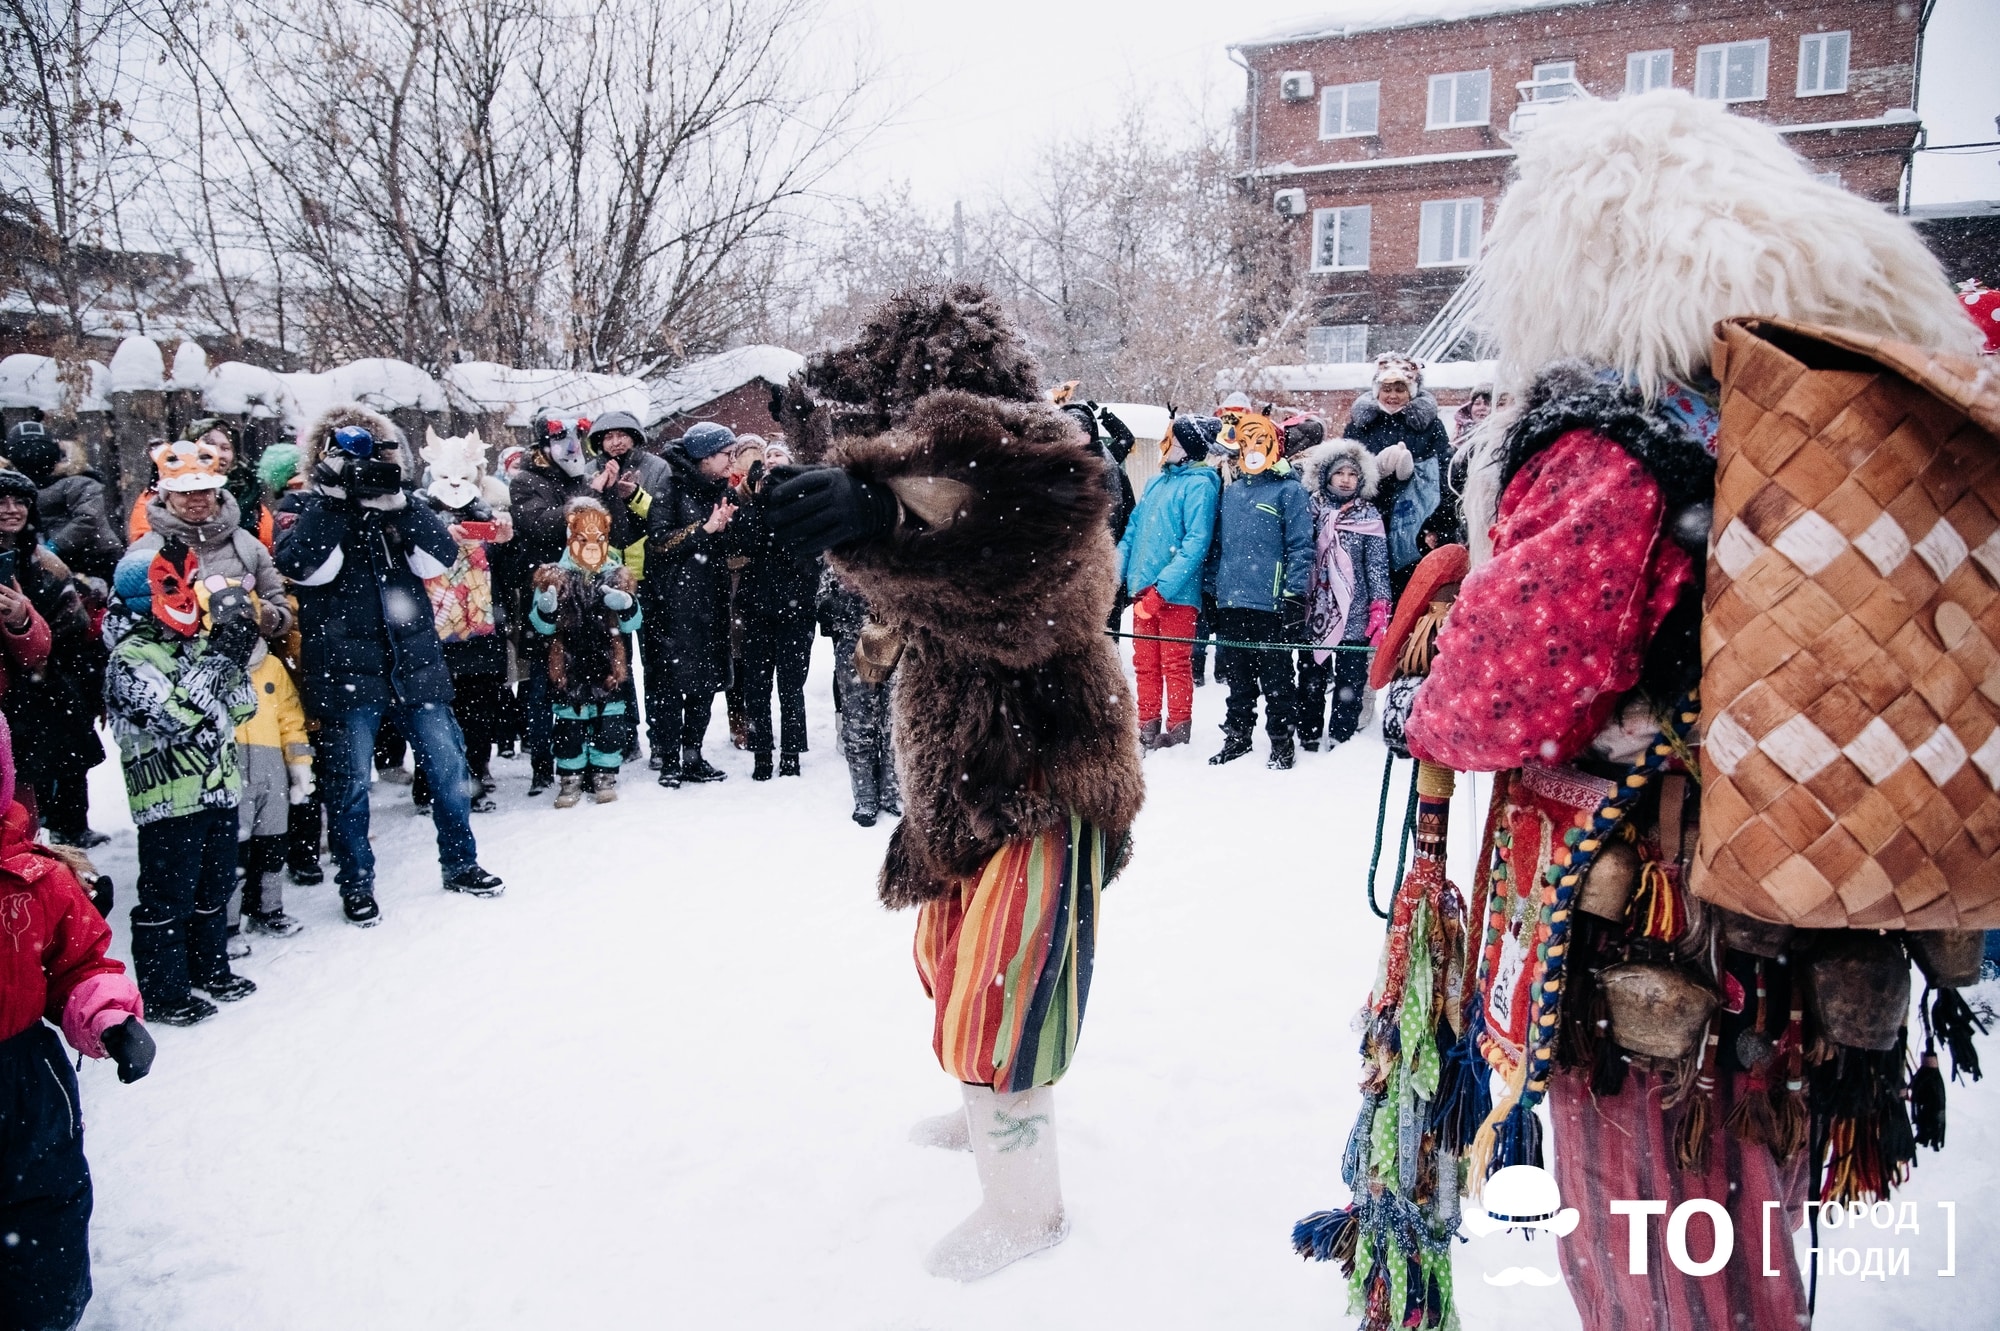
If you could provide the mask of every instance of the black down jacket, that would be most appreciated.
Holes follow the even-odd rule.
[[[711,694],[729,686],[729,555],[736,552],[738,540],[733,525],[713,534],[702,526],[726,491],[725,482],[704,477],[678,447],[664,452],[671,478],[669,492],[654,495],[648,517],[646,573],[640,589],[649,646],[649,668],[655,651],[662,651],[676,689],[683,694]]]

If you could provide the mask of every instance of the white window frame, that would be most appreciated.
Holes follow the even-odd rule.
[[[1379,134],[1380,118],[1380,81],[1369,81],[1327,86],[1321,89],[1320,138],[1326,140],[1375,136]],[[1356,89],[1372,89],[1375,106],[1374,122],[1366,129],[1345,129],[1354,93]],[[1340,108],[1338,123],[1341,127],[1329,133],[1329,112],[1337,100]]]
[[[1369,204],[1315,209],[1313,215],[1311,270],[1317,272],[1343,272],[1368,271],[1372,257],[1372,208]],[[1342,264],[1338,262],[1340,243],[1339,231],[1348,225],[1345,218],[1360,214],[1362,226],[1370,233],[1364,244],[1365,252],[1360,264]],[[1319,260],[1325,248],[1322,242],[1324,229],[1330,224],[1336,228],[1333,250],[1335,262],[1323,265]]]
[[[1576,74],[1576,60],[1572,58],[1539,62],[1533,66],[1532,79],[1535,84],[1558,79],[1565,80],[1578,89],[1582,88]],[[1538,87],[1533,90],[1533,100],[1540,102],[1558,102],[1568,100],[1574,95],[1572,91]]]
[[[1626,62],[1626,95],[1636,95],[1661,88],[1673,87],[1674,48],[1661,48],[1629,53]],[[1652,80],[1653,66],[1662,55],[1666,65],[1664,78],[1657,82]]]
[[[1850,31],[1837,30],[1807,34],[1800,39],[1796,95],[1802,98],[1844,94],[1849,91],[1852,49],[1852,35]],[[1838,86],[1827,86],[1827,51],[1836,37],[1839,41],[1840,66]],[[1817,47],[1818,86],[1808,86],[1807,78],[1808,47]]]
[[[1419,268],[1468,267],[1476,261],[1483,230],[1484,198],[1467,198],[1424,201],[1420,209]],[[1444,235],[1437,228],[1449,225],[1449,257],[1435,257],[1439,247],[1433,243]],[[1465,218],[1469,209],[1471,217],[1470,234],[1468,239]],[[1448,223],[1442,210],[1450,209]]]
[[[1308,330],[1306,358],[1308,364],[1349,364],[1367,362],[1368,323],[1314,326]],[[1338,359],[1314,354],[1314,334],[1338,334],[1341,341],[1347,344],[1343,349],[1347,354]],[[1334,341],[1334,337],[1323,337],[1321,341]]]
[[[1769,40],[1761,39],[1698,46],[1694,88],[1696,98],[1734,104],[1767,100],[1768,93]],[[1741,48],[1753,49],[1756,53],[1752,90],[1747,96],[1728,96],[1729,57],[1731,52]],[[1715,78],[1713,95],[1704,90],[1708,86],[1703,66],[1712,57],[1715,62]]]
[[[1429,76],[1427,87],[1427,130],[1485,126],[1491,124],[1491,69],[1458,71]],[[1455,119],[1440,121],[1434,115],[1440,83],[1450,88],[1448,99],[1455,117],[1458,98],[1458,80],[1479,77],[1484,82],[1484,97],[1478,119],[1461,120]]]

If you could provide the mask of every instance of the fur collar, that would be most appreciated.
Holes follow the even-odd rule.
[[[1401,413],[1417,432],[1427,431],[1439,419],[1440,409],[1435,397],[1428,390],[1421,390],[1412,396],[1411,400]],[[1350,421],[1357,429],[1370,429],[1380,420],[1389,414],[1380,407],[1371,388],[1356,399],[1350,410]]]
[[[1618,443],[1655,478],[1670,513],[1708,502],[1713,495],[1715,462],[1665,411],[1647,405],[1638,389],[1601,381],[1589,363],[1568,359],[1543,368],[1529,388],[1520,413],[1507,430],[1501,480],[1502,491],[1525,464],[1571,429],[1593,429]]]
[[[1333,501],[1331,493],[1322,489],[1337,460],[1346,459],[1353,461],[1360,471],[1362,484],[1357,497],[1368,500],[1376,498],[1379,491],[1379,468],[1375,457],[1358,441],[1342,439],[1314,446],[1296,457],[1299,478],[1309,494]]]
[[[394,452],[399,446],[400,432],[388,417],[355,403],[330,406],[299,435],[301,448],[309,459],[316,462],[324,458],[329,450],[335,430],[349,426],[359,426],[369,430],[376,440],[378,456]]]

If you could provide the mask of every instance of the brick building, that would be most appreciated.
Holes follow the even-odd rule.
[[[1848,189],[1890,207],[1897,204],[1920,124],[1913,111],[1921,21],[1914,0],[1805,0],[1781,7],[1764,0],[1459,0],[1449,20],[1415,14],[1372,21],[1307,21],[1233,48],[1250,70],[1243,134],[1247,186],[1293,217],[1322,295],[1303,356],[1309,363],[1351,361],[1408,345],[1462,282],[1510,168],[1509,132],[1527,129],[1538,104],[1585,93],[1606,99],[1668,85],[1724,101],[1734,112],[1777,124],[1795,149]]]

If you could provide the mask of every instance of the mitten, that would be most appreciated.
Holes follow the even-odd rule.
[[[288,763],[289,803],[293,805],[305,805],[311,802],[316,786],[316,782],[310,761]]]
[[[631,609],[635,601],[630,593],[615,587],[606,587],[601,590],[599,598],[601,602],[608,610],[621,614]]]
[[[1379,647],[1385,635],[1390,616],[1390,606],[1388,602],[1379,600],[1371,603],[1366,635],[1367,640],[1371,646]]]
[[[1099,421],[1108,438],[1110,451],[1115,459],[1122,464],[1129,455],[1136,441],[1131,429],[1109,408],[1099,408]]]
[[[1407,446],[1399,442],[1384,448],[1377,456],[1378,467],[1383,474],[1393,474],[1397,480],[1409,480],[1414,473],[1414,458]]]
[[[279,634],[284,626],[284,613],[282,607],[269,600],[265,600],[258,603],[256,612],[257,626],[260,636],[271,638]]]
[[[101,1037],[106,1053],[117,1065],[119,1081],[129,1084],[147,1076],[156,1052],[156,1043],[140,1019],[134,1016],[105,1031]]]
[[[557,611],[558,597],[556,589],[552,587],[546,587],[537,591],[533,599],[534,608],[546,619],[552,618]]]
[[[772,539],[796,555],[810,556],[887,531],[894,526],[900,509],[894,495],[887,488],[866,483],[835,467],[809,468],[777,484],[770,492],[768,523]]]
[[[212,593],[209,604],[211,624],[210,648],[232,659],[240,666],[246,666],[259,637],[248,594],[239,586],[233,584]]]

